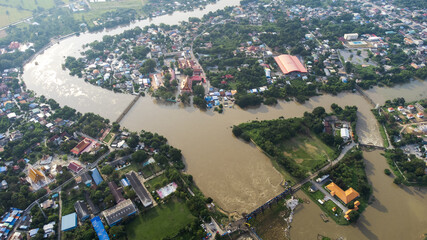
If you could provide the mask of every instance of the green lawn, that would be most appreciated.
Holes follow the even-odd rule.
[[[143,240],[159,240],[167,237],[171,237],[178,233],[179,230],[192,222],[195,218],[190,212],[185,203],[175,199],[172,199],[165,204],[160,205],[145,212],[140,214],[139,216],[126,225],[127,238],[130,240],[134,239]]]
[[[18,9],[27,10],[31,11],[37,9],[38,7],[42,8],[46,10],[47,9],[53,8],[55,6],[54,1],[55,0],[0,0],[0,5],[2,6],[6,6]]]
[[[103,141],[106,143],[109,143],[112,138],[114,134],[113,133],[109,133],[104,139]]]
[[[146,182],[145,181],[145,185],[149,191],[153,191],[156,190],[155,186],[158,185],[161,187],[165,186],[164,185],[164,182],[167,182],[167,184],[169,183],[167,177],[163,174],[161,175],[156,177]]]
[[[3,27],[20,20],[32,16],[32,12],[31,11],[23,10],[19,10],[16,8],[10,7],[0,6],[0,27]]]
[[[328,163],[328,159],[334,160],[337,155],[334,150],[325,144],[317,137],[313,135],[303,135],[301,134],[291,139],[286,141],[278,147],[284,152],[286,156],[290,157],[310,171],[316,170]]]
[[[145,3],[148,0],[122,0],[118,1],[100,2],[94,3],[90,3],[90,5],[92,9],[87,12],[82,12],[74,13],[74,15],[75,19],[80,20],[84,17],[84,18],[89,21],[87,22],[92,25],[92,21],[97,19],[99,18],[105,13],[109,12],[114,11],[120,8],[133,9],[137,11],[138,13],[142,14],[142,7]]]

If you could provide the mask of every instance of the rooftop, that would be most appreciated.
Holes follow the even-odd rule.
[[[77,215],[76,213],[72,213],[62,217],[61,224],[61,231],[65,231],[75,229],[73,228],[77,227]]]
[[[81,200],[79,201],[77,201],[74,205],[74,207],[80,220],[80,221],[84,221],[86,219],[90,216],[88,208],[85,202]]]
[[[346,204],[347,204],[356,198],[360,196],[360,195],[357,191],[350,187],[350,188],[345,191],[340,188],[339,186],[332,182],[328,185],[325,187],[329,190],[330,190],[332,196],[336,196],[335,195],[340,199]]]
[[[121,202],[115,206],[106,210],[102,212],[102,214],[106,220],[109,226],[115,225],[115,224],[123,219],[123,218],[133,214],[137,212],[137,210],[135,206],[131,200],[127,198],[127,200]]]
[[[136,173],[135,172],[131,172],[126,174],[126,178],[129,180],[130,184],[135,191],[142,204],[146,207],[152,204],[152,201],[149,194],[139,179]]]
[[[307,73],[307,71],[305,67],[302,64],[299,59],[295,56],[284,54],[274,58],[281,70],[284,74],[288,74],[292,72],[296,72]]]

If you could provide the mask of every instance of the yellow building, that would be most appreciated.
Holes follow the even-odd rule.
[[[326,186],[326,187],[330,192],[332,196],[336,196],[340,199],[346,204],[347,204],[356,198],[360,196],[360,194],[352,188],[351,187],[345,191],[343,190],[338,186],[334,183],[333,182]]]
[[[45,177],[44,176],[40,171],[36,169],[31,168],[29,169],[29,173],[28,175],[33,182],[36,183],[42,180],[44,180]]]

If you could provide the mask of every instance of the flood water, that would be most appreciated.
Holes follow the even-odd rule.
[[[424,233],[427,233],[427,188],[417,190],[411,187],[402,187],[398,186],[393,183],[393,178],[384,174],[384,169],[389,168],[384,157],[381,155],[382,151],[364,152],[368,178],[373,187],[373,196],[376,200],[365,209],[355,226],[340,226],[331,221],[325,224],[320,216],[321,210],[315,203],[304,204],[296,212],[291,230],[291,238],[304,240],[307,239],[316,239],[317,233],[335,239],[339,237],[345,237],[345,239],[388,239],[392,240],[409,239],[424,239]],[[304,198],[309,198],[300,191],[297,196]]]
[[[282,116],[287,117],[301,117],[305,111],[309,111],[318,106],[324,106],[329,112],[331,103],[336,103],[342,106],[355,104],[359,110],[358,114],[357,133],[362,143],[382,145],[377,123],[370,111],[371,107],[361,95],[350,93],[343,93],[336,96],[326,95],[314,97],[304,104],[293,102],[281,102],[274,107],[262,106],[256,109],[242,110],[238,108],[225,110],[224,115],[209,111],[203,112],[192,107],[186,107],[179,104],[168,104],[158,103],[150,97],[144,97],[140,99],[120,124],[133,131],[146,130],[162,134],[168,139],[170,144],[182,150],[187,166],[188,173],[193,175],[196,183],[206,196],[210,196],[224,209],[230,212],[236,211],[240,213],[249,212],[283,190],[279,185],[283,178],[273,167],[269,159],[254,147],[235,138],[231,132],[231,125],[253,120],[273,119]],[[419,236],[427,227],[425,220],[421,217],[426,215],[427,201],[423,199],[426,194],[417,192],[409,188],[402,189],[392,184],[392,180],[384,175],[385,162],[378,152],[366,153],[369,178],[374,185],[374,195],[378,200],[364,212],[360,222],[356,227],[339,227],[332,223],[324,224],[319,217],[320,209],[314,204],[307,205],[300,209],[296,215],[291,234],[294,239],[312,239],[323,231],[329,236],[344,236],[350,239],[382,239],[389,236],[393,239],[411,231],[412,236]],[[54,45],[25,66],[23,78],[29,89],[40,95],[55,99],[62,105],[68,105],[83,113],[93,112],[114,121],[132,100],[133,96],[113,93],[107,90],[91,85],[76,77],[69,76],[68,71],[63,71],[61,65],[65,60],[64,56],[78,56],[82,45],[100,39],[106,34],[116,34],[133,27],[162,22],[172,24],[192,16],[200,17],[207,12],[238,4],[238,0],[228,1],[224,0],[214,5],[210,5],[203,11],[198,10],[192,13],[176,13],[170,16],[164,16],[151,20],[139,21],[129,26],[106,32],[91,34],[83,34],[79,37],[72,37]],[[427,89],[427,82],[416,82],[392,88],[375,88],[367,92],[380,104],[386,99],[397,97],[414,98],[414,83],[416,90]],[[401,234],[392,234],[388,226],[393,226],[392,230]]]

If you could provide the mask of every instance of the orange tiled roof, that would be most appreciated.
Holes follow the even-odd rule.
[[[331,195],[335,195],[340,199],[346,204],[358,197],[360,196],[358,192],[352,188],[351,187],[345,191],[344,191],[338,186],[334,183],[333,182],[326,186],[326,188],[331,191]]]

